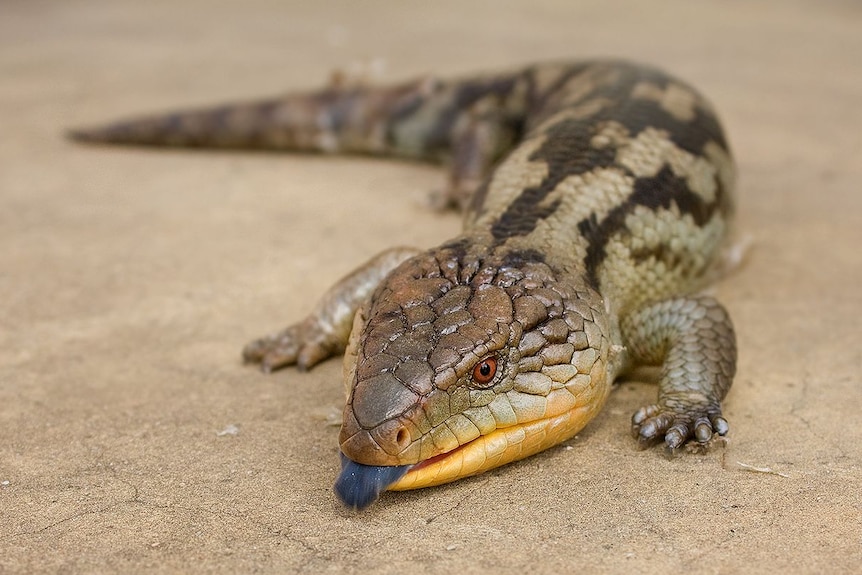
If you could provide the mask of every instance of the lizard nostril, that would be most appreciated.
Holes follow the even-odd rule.
[[[403,447],[405,443],[409,442],[409,434],[406,428],[400,427],[397,432],[395,438],[396,442],[399,447]]]

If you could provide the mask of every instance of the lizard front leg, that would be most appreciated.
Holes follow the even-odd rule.
[[[376,256],[343,278],[327,291],[309,315],[303,320],[275,334],[255,340],[245,346],[242,356],[246,363],[258,363],[263,371],[268,372],[293,364],[302,370],[306,370],[327,358],[343,352],[346,346],[356,311],[390,272],[404,261],[419,253],[417,249],[400,247],[387,250]]]
[[[720,403],[729,390],[736,367],[736,344],[734,330],[727,312],[715,299],[703,296],[676,298],[657,303],[629,315],[622,322],[622,331],[633,360],[642,364],[661,365],[658,402],[644,407],[637,411],[632,418],[632,431],[642,445],[647,445],[663,438],[668,447],[675,450],[691,437],[705,444],[714,434],[725,435],[729,426],[722,415]]]

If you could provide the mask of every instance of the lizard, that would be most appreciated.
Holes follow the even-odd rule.
[[[641,447],[661,443],[673,451],[690,441],[704,446],[730,430],[720,408],[736,372],[736,338],[728,312],[716,299],[701,292],[712,279],[733,218],[735,167],[727,140],[712,105],[690,85],[654,67],[618,60],[541,63],[506,72],[448,80],[426,77],[387,86],[349,85],[339,79],[326,88],[263,100],[140,117],[70,133],[74,140],[115,144],[276,149],[308,152],[377,154],[437,162],[450,166],[448,187],[436,203],[461,209],[463,233],[430,249],[394,247],[371,259],[333,286],[305,319],[246,345],[242,358],[267,372],[294,364],[303,371],[343,351],[346,399],[339,439],[342,469],[334,490],[347,507],[365,509],[386,490],[406,490],[442,484],[533,455],[574,436],[601,410],[616,378],[639,365],[659,366],[658,398],[634,413],[630,429]]]

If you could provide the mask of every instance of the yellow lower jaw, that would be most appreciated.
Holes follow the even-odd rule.
[[[516,461],[537,453],[555,445],[575,435],[594,417],[603,402],[594,403],[575,408],[560,415],[496,430],[488,435],[480,437],[452,452],[449,456],[426,466],[410,471],[387,489],[399,491],[435,486],[484,472],[510,462]]]

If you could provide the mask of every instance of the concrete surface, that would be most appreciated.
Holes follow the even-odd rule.
[[[11,0],[0,7],[0,573],[510,573],[617,572],[772,573],[857,572],[862,561],[862,425],[862,326],[862,193],[862,8],[857,2],[709,1],[366,2]],[[665,66],[703,88],[722,112],[740,166],[739,231],[755,240],[744,265],[716,289],[736,320],[741,353],[739,374],[725,407],[732,431],[727,447],[667,460],[658,450],[638,452],[628,434],[629,414],[655,392],[647,383],[622,384],[599,419],[566,445],[479,477],[424,491],[387,495],[367,513],[342,511],[330,491],[338,468],[335,416],[342,398],[339,360],[305,374],[289,370],[268,377],[239,363],[244,342],[299,318],[331,282],[368,256],[395,243],[431,246],[456,233],[459,218],[420,209],[426,192],[442,184],[436,168],[371,159],[123,150],[75,146],[61,138],[63,129],[136,112],[262,95],[319,85],[334,67],[371,62],[392,80],[432,71],[450,75],[541,60],[595,55],[627,56]]]

